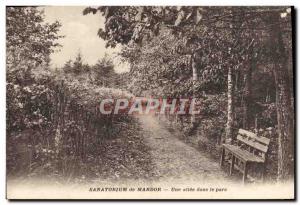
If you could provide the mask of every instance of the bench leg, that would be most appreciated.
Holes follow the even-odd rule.
[[[221,152],[220,165],[222,168],[224,160],[225,154],[225,150],[223,146]]]
[[[243,183],[244,185],[247,178],[248,166],[247,160],[244,164],[243,177]]]
[[[262,182],[264,182],[265,178],[265,173],[266,171],[265,164],[262,163],[261,167],[262,165],[262,171],[261,175],[262,173],[261,178]]]
[[[236,156],[232,155],[231,163],[229,175],[231,176],[233,172],[234,169],[235,157]]]

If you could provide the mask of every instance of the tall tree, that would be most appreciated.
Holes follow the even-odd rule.
[[[252,103],[252,72],[254,68],[256,65],[254,58],[251,58],[250,62],[246,69],[244,76],[244,81],[243,98],[242,102],[243,106],[243,128],[246,129],[250,129],[250,123],[251,119],[250,114],[251,116],[250,110],[250,106]]]
[[[51,24],[44,22],[43,10],[39,9],[36,7],[6,7],[6,38],[7,60],[8,70],[16,69],[19,64],[26,61],[27,64],[33,63],[34,66],[43,63],[49,63],[49,56],[59,45],[56,40],[62,37],[57,34],[61,25],[58,21]],[[32,65],[28,65],[29,67]]]
[[[112,86],[115,82],[115,80],[116,74],[114,70],[114,66],[113,61],[108,57],[110,56],[106,55],[101,59],[97,61],[97,62],[92,68],[93,74],[94,72],[95,83],[99,85],[106,86]]]
[[[282,28],[280,22],[280,13],[275,11],[269,14],[269,22],[271,26],[270,35],[270,49],[272,57],[274,64],[274,69],[273,71],[275,79],[276,87],[276,106],[277,110],[278,132],[279,136],[278,143],[278,178],[280,181],[284,181],[293,175],[294,165],[293,154],[294,156],[294,114],[292,106],[292,99],[291,93],[290,78],[289,73],[287,69],[288,62],[287,61],[288,58],[283,37],[283,33]]]
[[[78,52],[73,64],[73,72],[76,74],[81,74],[79,73],[83,72],[83,61],[81,52],[80,51]]]

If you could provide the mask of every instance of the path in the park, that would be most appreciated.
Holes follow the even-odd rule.
[[[150,147],[153,162],[156,167],[154,168],[160,177],[162,181],[182,180],[186,182],[191,181],[196,181],[204,183],[208,183],[216,181],[221,182],[228,181],[227,175],[220,168],[218,163],[200,153],[199,151],[173,136],[173,134],[164,127],[156,117],[143,115],[138,117],[144,132],[145,144]]]

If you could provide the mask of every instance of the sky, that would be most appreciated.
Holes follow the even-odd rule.
[[[99,28],[104,26],[104,17],[102,17],[100,13],[94,14],[83,15],[82,12],[85,6],[66,6],[68,7],[60,6],[49,6],[43,7],[45,14],[45,21],[51,23],[57,20],[62,24],[59,34],[66,37],[57,41],[63,46],[60,51],[55,53],[51,55],[51,63],[53,67],[60,67],[64,65],[67,60],[74,59],[79,51],[80,51],[83,56],[84,62],[92,65],[96,63],[98,59],[101,59],[106,53],[113,57],[115,65],[116,72],[123,72],[128,70],[128,65],[124,64],[121,64],[116,55],[117,52],[120,51],[120,46],[114,49],[110,48],[105,48],[105,41],[98,37],[97,34]]]

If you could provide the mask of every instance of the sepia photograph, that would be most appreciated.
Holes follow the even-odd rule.
[[[101,5],[91,6],[19,6],[7,5],[5,9],[6,51],[6,199],[14,200],[194,200],[295,200],[295,137],[296,133],[295,116],[295,10],[293,6],[106,6]]]

